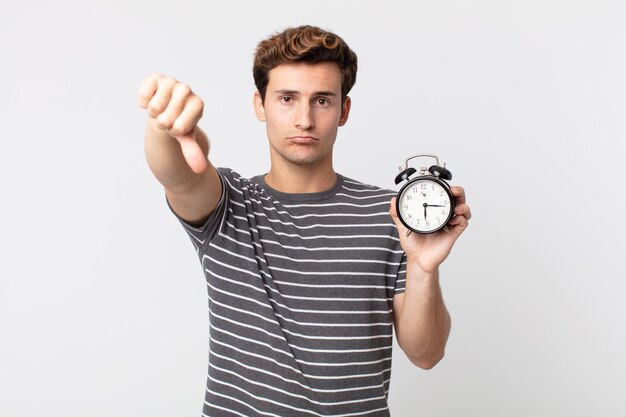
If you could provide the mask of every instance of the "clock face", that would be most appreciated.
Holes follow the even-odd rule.
[[[442,228],[452,216],[454,202],[450,193],[446,187],[433,179],[423,178],[419,178],[411,181],[402,188],[399,194],[397,202],[397,207],[400,218],[407,227],[412,230],[419,233],[432,233]]]

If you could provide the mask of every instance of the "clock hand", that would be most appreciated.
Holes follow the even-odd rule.
[[[427,203],[423,203],[424,211],[424,218],[426,221],[427,217],[427,209],[428,205]]]
[[[433,205],[427,204],[428,207],[446,207],[443,205]]]

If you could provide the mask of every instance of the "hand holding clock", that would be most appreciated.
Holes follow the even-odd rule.
[[[419,265],[421,269],[427,272],[435,272],[439,266],[448,256],[455,242],[467,227],[471,216],[471,211],[469,207],[466,203],[466,197],[464,189],[458,186],[452,186],[450,190],[455,200],[456,204],[454,209],[453,216],[447,224],[447,230],[443,229],[431,234],[425,234],[411,233],[407,236],[408,229],[399,219],[396,207],[396,196],[392,199],[389,212],[398,230],[402,247],[407,256],[408,262],[415,262]],[[431,206],[436,206],[424,203],[424,210]]]

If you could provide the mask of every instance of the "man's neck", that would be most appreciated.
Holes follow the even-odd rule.
[[[334,187],[337,181],[337,175],[331,165],[322,169],[320,167],[302,166],[295,166],[283,167],[277,170],[274,165],[265,177],[265,181],[267,185],[276,190],[285,193],[295,194],[316,193],[329,190]]]

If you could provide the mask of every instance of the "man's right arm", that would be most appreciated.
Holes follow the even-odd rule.
[[[155,74],[143,80],[138,92],[138,101],[140,106],[148,111],[148,119],[145,142],[145,148],[147,161],[155,177],[164,187],[168,201],[175,213],[190,224],[199,225],[205,221],[219,203],[221,192],[221,182],[215,168],[208,160],[209,143],[206,134],[196,126],[202,115],[204,105],[201,99],[193,93],[189,87],[169,77]]]

